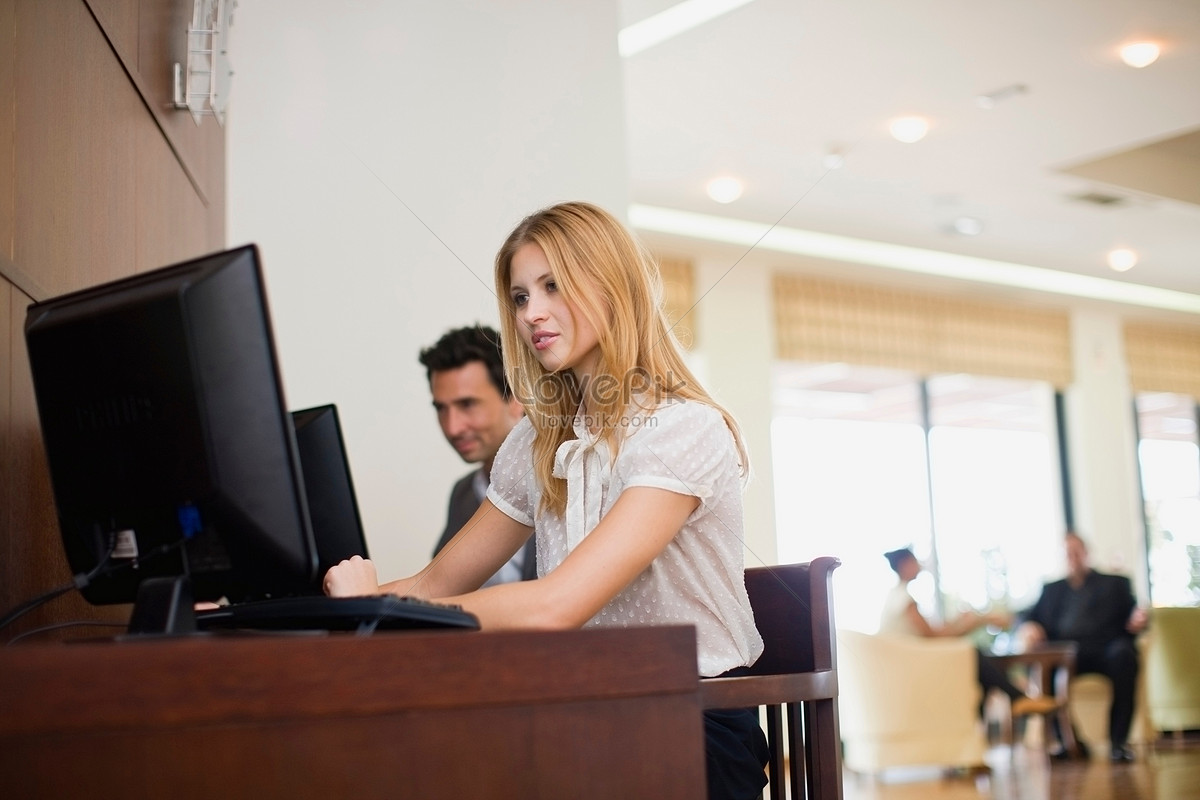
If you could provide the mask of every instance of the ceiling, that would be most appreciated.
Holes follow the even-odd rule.
[[[677,210],[995,260],[1016,274],[1022,265],[1200,295],[1200,0],[903,0],[755,0],[624,60],[632,203]],[[1127,68],[1117,57],[1119,44],[1147,38],[1163,45],[1160,59],[1144,69]],[[928,136],[913,145],[897,142],[888,135],[887,121],[908,114],[922,115],[932,123]],[[746,184],[742,198],[724,206],[706,197],[705,184],[716,175],[735,175]],[[621,0],[622,27],[676,4],[672,0]],[[1137,250],[1139,264],[1120,274],[1106,266],[1105,253],[1118,246]],[[699,254],[709,246],[700,238],[658,237],[673,249]],[[970,237],[954,232],[954,219],[965,216],[980,220],[982,232]],[[843,166],[829,170],[825,157],[833,151],[843,156]],[[977,97],[997,92],[990,110],[979,107]],[[735,258],[738,251],[726,245],[722,257]],[[781,264],[798,257],[776,254]],[[834,258],[832,268],[852,268]]]

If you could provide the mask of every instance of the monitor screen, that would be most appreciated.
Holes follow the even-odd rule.
[[[297,443],[304,479],[308,508],[320,565],[317,579],[312,588],[313,593],[321,594],[321,582],[329,568],[354,555],[368,557],[367,546],[356,499],[349,462],[336,406],[331,404],[292,412]]]
[[[286,409],[257,249],[249,245],[34,304],[28,310],[25,331],[35,392],[61,535],[69,564],[74,573],[96,573],[82,592],[94,604],[134,602],[147,578],[187,578],[195,600],[227,598],[238,600],[302,592],[316,580],[317,563],[291,418]]]

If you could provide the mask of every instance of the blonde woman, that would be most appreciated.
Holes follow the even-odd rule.
[[[585,627],[693,624],[697,629],[699,675],[713,676],[754,663],[763,650],[744,587],[742,487],[748,464],[736,422],[701,387],[684,363],[663,314],[658,272],[644,250],[610,213],[587,203],[563,203],[531,214],[514,229],[496,255],[495,270],[506,372],[527,413],[496,454],[488,498],[432,564],[413,576],[378,586],[374,565],[357,557],[331,569],[324,580],[327,594],[344,596],[388,592],[456,603],[477,616],[483,629],[525,628],[566,629]],[[755,711],[742,709],[705,714],[710,798],[757,797],[765,781],[766,744]],[[478,589],[532,533],[536,536],[539,580]]]

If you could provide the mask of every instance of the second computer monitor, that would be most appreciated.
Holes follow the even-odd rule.
[[[326,571],[337,563],[354,555],[369,557],[336,406],[331,404],[292,412],[298,451],[301,463],[309,513],[320,566],[316,584],[312,587],[314,592],[321,592],[321,582]]]

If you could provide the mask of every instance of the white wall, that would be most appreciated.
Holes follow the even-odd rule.
[[[469,470],[440,437],[417,354],[450,327],[498,320],[491,276],[493,255],[508,231],[528,212],[567,198],[589,200],[623,216],[627,201],[622,90],[614,2],[562,3],[553,0],[396,2],[381,0],[240,0],[230,35],[234,74],[228,123],[228,245],[256,242],[261,248],[289,405],[293,409],[331,402],[339,406],[370,547],[386,580],[424,565],[443,525],[452,480]]]

